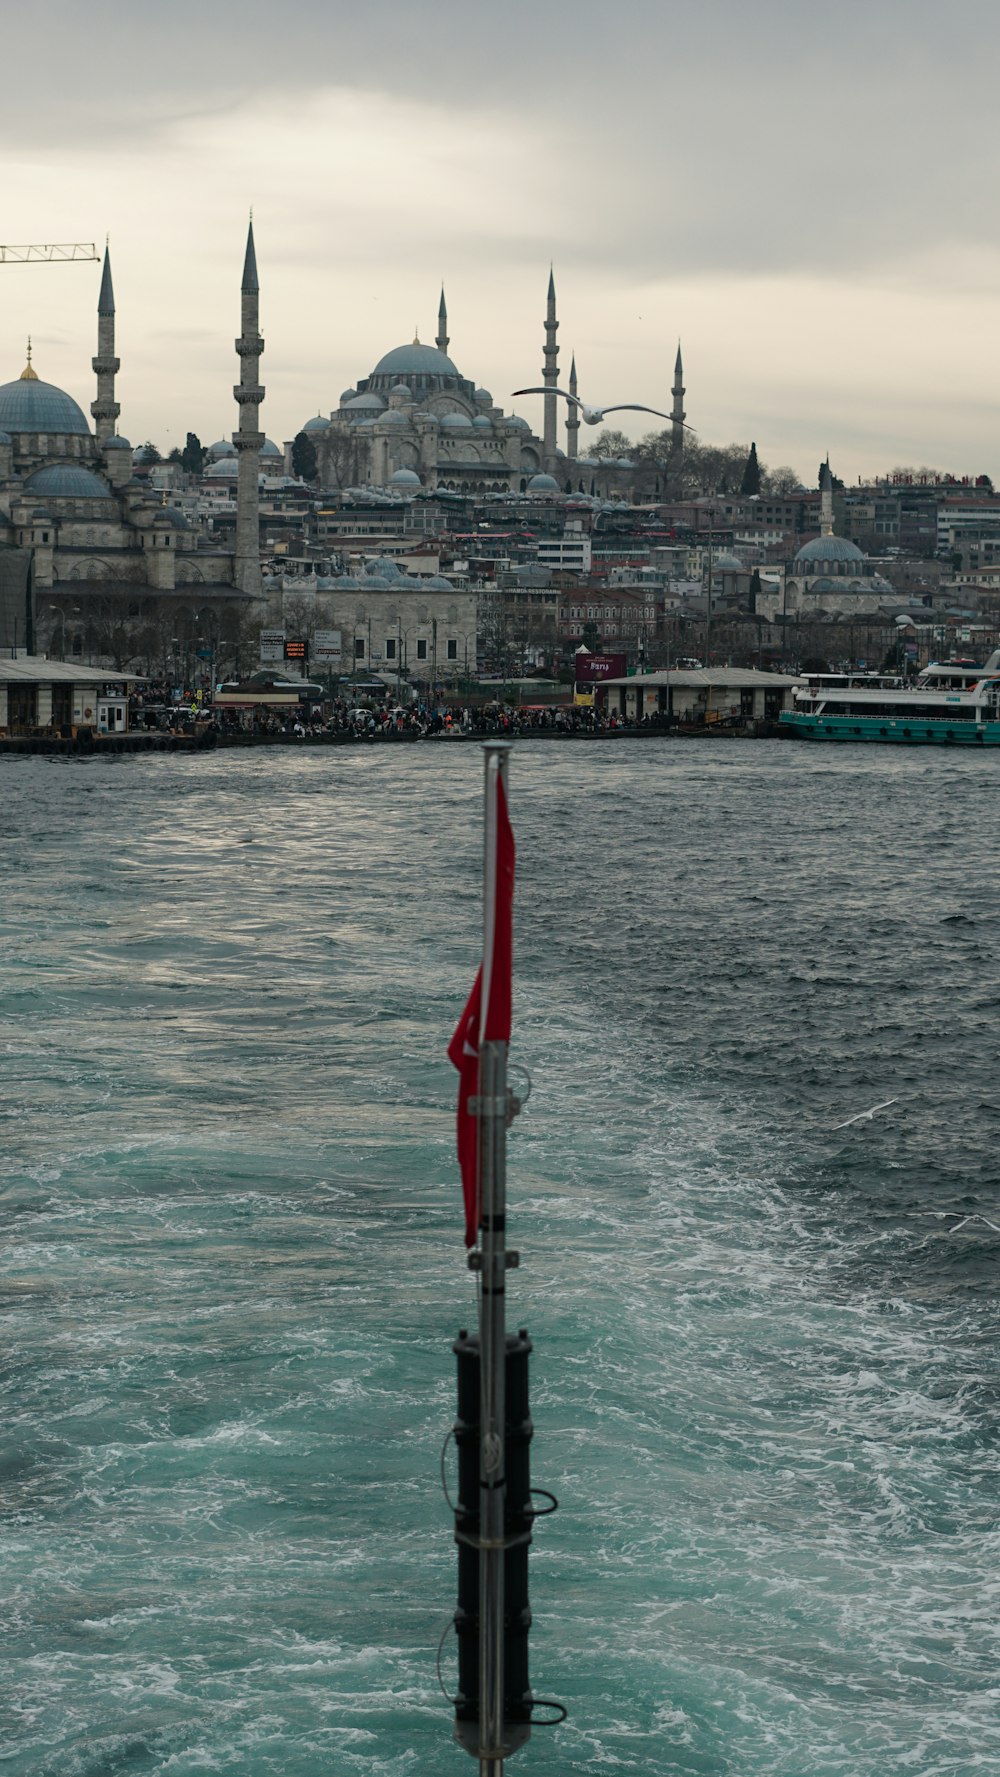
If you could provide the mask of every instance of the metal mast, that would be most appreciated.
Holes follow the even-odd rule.
[[[480,1220],[480,1587],[480,1777],[502,1777],[505,1749],[504,1730],[505,1416],[506,1327],[505,1323],[506,1223],[507,1042],[485,1041],[480,1050],[478,1105],[481,1209]],[[497,778],[506,790],[511,742],[487,741],[484,745],[485,787],[484,879],[484,972],[493,962],[493,891],[496,880],[497,822]]]

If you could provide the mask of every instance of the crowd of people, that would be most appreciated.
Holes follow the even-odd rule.
[[[571,735],[604,734],[662,725],[662,719],[644,717],[640,722],[596,705],[536,705],[520,707],[498,700],[469,704],[426,698],[407,704],[398,702],[390,690],[381,699],[376,692],[359,697],[340,696],[285,706],[221,707],[196,693],[175,690],[167,684],[147,683],[136,687],[130,699],[129,727],[133,730],[193,734],[206,741],[241,737],[304,740],[328,739],[378,741],[541,733]]]

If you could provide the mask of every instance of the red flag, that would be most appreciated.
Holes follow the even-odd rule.
[[[484,959],[448,1049],[448,1058],[459,1072],[457,1123],[457,1150],[462,1179],[465,1210],[465,1243],[468,1248],[476,1243],[479,1214],[479,1188],[478,1119],[469,1109],[469,1099],[477,1095],[480,1045],[485,1041],[509,1042],[511,1030],[512,992],[513,905],[515,849],[502,779],[498,770],[496,785],[496,821],[493,836],[493,857],[487,856],[484,932]]]

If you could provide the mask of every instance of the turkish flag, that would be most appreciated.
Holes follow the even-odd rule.
[[[503,782],[498,769],[496,779],[496,819],[486,863],[486,899],[484,923],[484,958],[448,1049],[448,1057],[459,1073],[457,1121],[457,1150],[462,1179],[465,1210],[465,1243],[468,1248],[476,1244],[479,1215],[479,1119],[469,1108],[469,1099],[478,1095],[480,1045],[487,1041],[509,1042],[511,1031],[512,995],[513,906],[515,850]]]

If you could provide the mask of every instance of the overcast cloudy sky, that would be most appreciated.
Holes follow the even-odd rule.
[[[754,439],[765,462],[790,462],[810,481],[824,452],[848,479],[911,462],[1000,477],[996,408],[1000,257],[995,221],[998,12],[980,0],[950,10],[923,0],[775,0],[575,1],[373,0],[348,7],[339,0],[174,0],[162,7],[105,0],[41,0],[6,20],[0,242],[112,239],[123,433],[169,448],[193,428],[205,442],[233,431],[239,279],[248,209],[253,206],[260,273],[266,433],[280,443],[414,332],[433,340],[441,280],[445,283],[454,361],[509,409],[511,389],[539,379],[548,264],[556,268],[563,375],[574,347],[584,398],[667,406],[678,335],[683,343],[689,420],[707,443]],[[0,265],[0,382],[20,374],[30,332],[38,372],[90,408],[99,267]],[[518,409],[540,426],[541,400],[521,398]]]

